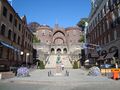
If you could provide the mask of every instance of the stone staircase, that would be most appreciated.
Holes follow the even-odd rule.
[[[63,63],[65,68],[72,68],[72,64],[70,63],[68,55],[62,55],[61,58],[62,63]]]
[[[47,69],[55,69],[56,67],[56,62],[58,55],[50,55],[49,59],[45,67]],[[72,68],[72,64],[70,63],[68,55],[60,55],[60,59],[64,65],[65,68]]]

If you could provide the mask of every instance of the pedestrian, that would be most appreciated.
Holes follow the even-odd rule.
[[[61,67],[63,71],[64,69],[64,64],[62,62]]]
[[[39,62],[37,60],[36,66],[37,64],[37,69],[39,69]]]
[[[119,64],[115,63],[115,68],[118,69],[118,65]]]

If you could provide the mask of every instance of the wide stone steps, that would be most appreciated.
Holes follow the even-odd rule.
[[[58,55],[51,55],[49,58],[49,59],[45,67],[45,68],[49,69],[47,68],[56,68],[56,62]],[[64,67],[67,68],[72,68],[72,65],[69,60],[68,55],[60,55],[60,59],[62,62],[63,65],[64,63]]]

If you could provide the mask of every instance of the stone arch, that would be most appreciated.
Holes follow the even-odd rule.
[[[61,49],[59,48],[56,50],[59,55],[61,53]]]
[[[67,48],[64,48],[63,51],[65,55],[67,52]]]
[[[53,42],[56,43],[54,42],[58,39],[62,40],[63,44],[65,42],[63,38],[62,37],[58,37],[56,38],[55,38]]]
[[[55,49],[53,48],[51,48],[51,52],[52,54],[55,53]]]
[[[57,33],[59,32],[62,33],[65,37],[65,33],[64,32],[57,30],[59,31],[54,32],[53,36]]]

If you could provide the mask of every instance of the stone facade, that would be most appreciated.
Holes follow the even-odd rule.
[[[76,51],[76,50],[78,51],[79,49],[79,53],[81,53],[82,43],[81,44],[80,39],[83,34],[83,31],[82,33],[81,28],[77,27],[78,26],[74,27],[62,28],[57,25],[59,24],[56,24],[54,28],[52,28],[48,26],[45,25],[41,26],[37,29],[35,34],[38,39],[40,40],[40,44],[39,45],[35,45],[34,43],[34,48],[37,48],[35,49],[40,50],[47,53],[48,54],[70,54]]]

